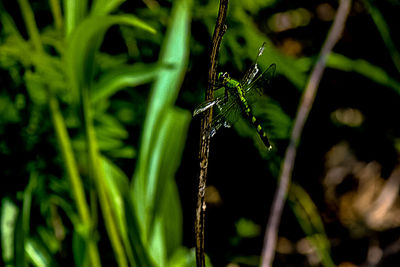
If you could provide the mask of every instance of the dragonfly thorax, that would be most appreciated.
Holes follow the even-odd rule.
[[[220,72],[218,75],[218,85],[223,87],[232,88],[236,88],[241,85],[240,84],[239,82],[231,78],[227,72]]]

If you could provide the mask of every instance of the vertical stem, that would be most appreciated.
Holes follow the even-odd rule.
[[[208,109],[204,114],[201,123],[201,132],[199,156],[200,164],[199,181],[197,198],[196,215],[195,225],[196,247],[196,262],[197,266],[204,267],[205,265],[204,236],[205,214],[206,207],[205,198],[205,192],[207,175],[209,151],[210,140],[210,136],[206,134],[206,130],[211,123],[212,117],[212,109]],[[217,58],[222,38],[226,30],[225,22],[228,8],[228,0],[221,0],[216,24],[212,40],[212,49],[210,57],[210,64],[208,76],[208,85],[206,93],[206,100],[213,99],[215,80],[216,82],[216,74]]]
[[[37,27],[33,12],[27,0],[18,0],[19,5],[22,13],[26,28],[27,28],[28,32],[29,35],[33,43],[34,47],[37,52],[43,52],[43,48],[42,43],[40,37],[39,31]]]
[[[86,200],[82,182],[77,167],[68,133],[61,113],[59,107],[57,99],[51,94],[49,94],[49,104],[52,117],[53,123],[64,161],[71,185],[72,191],[81,220],[82,224],[86,224],[88,229],[92,232],[92,227],[91,219],[89,213],[89,209]],[[91,232],[88,242],[89,255],[91,260],[92,266],[101,266],[100,259],[95,241],[93,239]]]
[[[57,30],[61,30],[63,26],[63,20],[61,11],[60,0],[48,0],[50,1],[50,5],[54,20],[55,24]]]
[[[399,73],[400,71],[400,54],[391,38],[389,28],[385,21],[385,20],[383,16],[376,6],[374,6],[372,1],[364,0],[366,1],[363,1],[367,8],[377,28],[386,47],[391,55],[391,57],[392,61],[396,68]]]
[[[272,266],[277,238],[278,229],[286,197],[290,184],[291,176],[295,160],[297,147],[300,140],[301,134],[309,113],[312,107],[316,94],[318,86],[325,68],[326,59],[328,55],[341,36],[342,32],[344,28],[346,19],[350,9],[351,0],[341,0],[336,14],[335,19],[323,46],[301,99],[293,127],[289,144],[286,151],[281,173],[280,175],[278,188],[275,194],[269,219],[264,239],[264,245],[262,255],[262,267]]]
[[[120,235],[116,221],[116,215],[114,214],[110,204],[109,195],[106,188],[105,181],[105,177],[96,138],[95,130],[93,124],[93,118],[88,93],[89,95],[88,88],[82,88],[82,101],[88,147],[89,160],[90,164],[90,172],[97,188],[100,204],[109,238],[117,260],[118,266],[123,267],[128,267],[126,255],[121,240]]]

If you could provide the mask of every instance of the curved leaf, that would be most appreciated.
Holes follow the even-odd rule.
[[[127,87],[132,87],[143,84],[149,82],[154,79],[156,75],[160,70],[160,65],[151,65],[135,64],[137,65],[121,67],[109,72],[102,77],[99,82],[94,85],[92,89],[91,96],[91,101],[93,104],[104,99],[106,99],[114,94],[120,90]]]
[[[352,60],[340,54],[330,53],[327,62],[327,66],[345,71],[352,71],[357,72],[365,77],[370,79],[375,82],[393,89],[400,95],[400,82],[394,79],[387,74],[383,69],[372,64],[365,60],[361,59]]]
[[[93,16],[89,17],[82,22],[71,35],[68,44],[68,46],[65,57],[67,66],[67,73],[70,80],[72,93],[75,100],[77,100],[79,95],[79,90],[82,88],[89,88],[92,82],[95,68],[95,61],[94,57],[103,39],[104,34],[108,28],[116,24],[126,25],[140,28],[154,34],[155,30],[144,22],[132,15],[120,15],[110,16]]]
[[[185,73],[188,55],[191,8],[192,1],[181,0],[174,2],[171,20],[159,59],[159,64],[171,66],[171,68],[162,68],[159,72],[153,86],[141,141],[139,159],[133,181],[132,195],[140,226],[144,242],[151,244],[151,254],[159,265],[167,262],[166,257],[170,256],[180,243],[181,233],[181,209],[179,205],[179,200],[174,199],[177,195],[173,186],[167,190],[174,182],[174,174],[179,164],[186,135],[188,124],[192,115],[187,111],[179,110],[173,107]]]
[[[96,15],[102,15],[107,14],[118,8],[122,3],[126,1],[127,0],[97,0],[95,1],[94,1],[91,12],[91,14]]]

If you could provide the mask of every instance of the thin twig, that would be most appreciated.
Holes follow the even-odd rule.
[[[196,263],[198,267],[205,267],[204,239],[205,211],[206,209],[205,194],[206,183],[208,164],[210,137],[206,132],[207,127],[210,125],[212,118],[212,109],[208,109],[204,114],[201,123],[201,128],[200,147],[199,156],[200,166],[196,213],[195,229],[196,241]],[[213,99],[215,80],[216,82],[216,74],[217,58],[222,38],[226,30],[225,22],[228,6],[228,0],[221,0],[216,24],[213,35],[212,42],[212,49],[210,57],[210,64],[208,76],[208,85],[206,93],[206,100]]]
[[[341,0],[335,18],[333,25],[323,46],[315,66],[312,72],[305,90],[302,96],[301,103],[298,109],[291,135],[290,141],[286,151],[284,161],[280,175],[278,188],[275,194],[269,219],[264,239],[264,245],[262,255],[262,266],[265,267],[271,266],[273,261],[277,237],[278,229],[286,197],[289,187],[298,145],[303,128],[314,101],[318,86],[325,68],[326,59],[328,55],[341,36],[342,32],[344,28],[346,19],[350,9],[351,0]]]

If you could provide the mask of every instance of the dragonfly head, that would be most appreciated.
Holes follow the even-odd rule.
[[[229,81],[230,77],[228,73],[226,72],[220,72],[218,75],[218,82],[223,85],[224,85]]]

